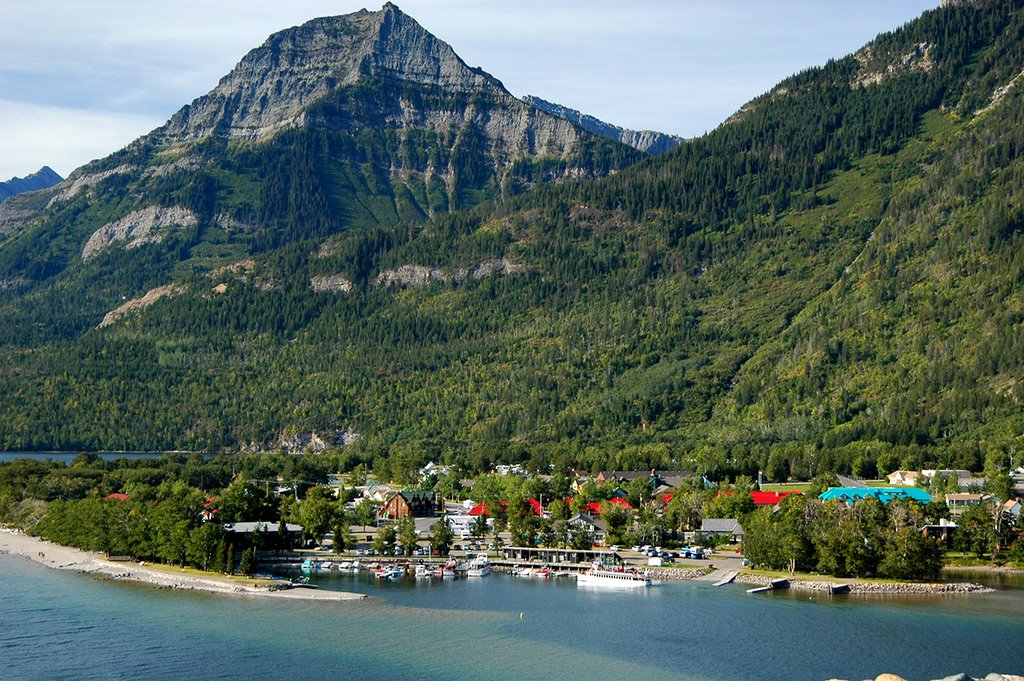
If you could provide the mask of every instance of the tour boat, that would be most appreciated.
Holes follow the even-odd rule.
[[[645,572],[639,572],[634,569],[628,570],[617,570],[607,569],[598,563],[594,563],[589,570],[580,573],[577,577],[577,586],[584,586],[602,587],[611,588],[636,588],[649,586],[651,581],[650,576]]]
[[[486,555],[480,554],[470,562],[467,572],[467,576],[472,577],[483,577],[490,573],[491,569],[491,564]]]

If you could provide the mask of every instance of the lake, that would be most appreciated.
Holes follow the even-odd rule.
[[[338,678],[364,680],[505,679],[676,679],[697,681],[786,679],[871,678],[886,670],[913,679],[934,679],[962,671],[978,677],[994,671],[1024,673],[1024,592],[1011,588],[984,595],[908,598],[812,597],[794,591],[756,596],[735,585],[717,589],[705,583],[666,583],[633,594],[580,590],[570,581],[525,580],[499,574],[473,580],[376,582],[372,577],[332,573],[312,578],[322,587],[370,594],[364,601],[333,603],[294,602],[158,590],[147,586],[99,581],[93,577],[44,568],[21,558],[0,554],[0,655],[4,679],[99,678]]]
[[[80,453],[76,451],[69,452],[65,451],[49,452],[18,452],[0,451],[0,462],[12,461],[18,459],[42,460],[50,459],[68,464]],[[121,458],[135,459],[158,458],[163,456],[163,452],[99,452],[95,453],[103,460],[113,460]]]

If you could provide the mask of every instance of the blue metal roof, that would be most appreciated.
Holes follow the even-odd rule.
[[[867,488],[836,487],[830,489],[819,495],[819,499],[826,500],[835,499],[849,503],[855,502],[869,497],[877,499],[886,505],[890,500],[900,498],[908,498],[918,501],[923,504],[930,502],[932,498],[927,492],[922,489],[914,487],[889,487]]]

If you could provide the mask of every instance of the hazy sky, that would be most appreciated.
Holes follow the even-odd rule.
[[[532,94],[582,111],[619,126],[694,136],[714,128],[744,103],[792,73],[853,52],[880,32],[892,29],[940,4],[937,0],[535,0],[402,0],[395,4],[448,44],[470,65],[483,67],[516,95]],[[319,16],[346,14],[368,5],[359,0],[0,0],[0,181],[32,173],[46,163],[64,176],[85,162],[109,154],[161,124],[180,107],[209,91],[243,56],[272,33]]]

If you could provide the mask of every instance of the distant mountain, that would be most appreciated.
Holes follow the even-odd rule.
[[[0,183],[0,202],[10,196],[24,192],[48,188],[61,182],[63,178],[46,165],[37,172],[22,178],[15,177],[8,181]]]
[[[549,102],[531,95],[525,95],[521,100],[541,110],[571,122],[588,131],[625,144],[648,154],[656,155],[674,148],[685,141],[684,138],[654,131],[636,131],[622,128],[605,122],[571,108]]]

